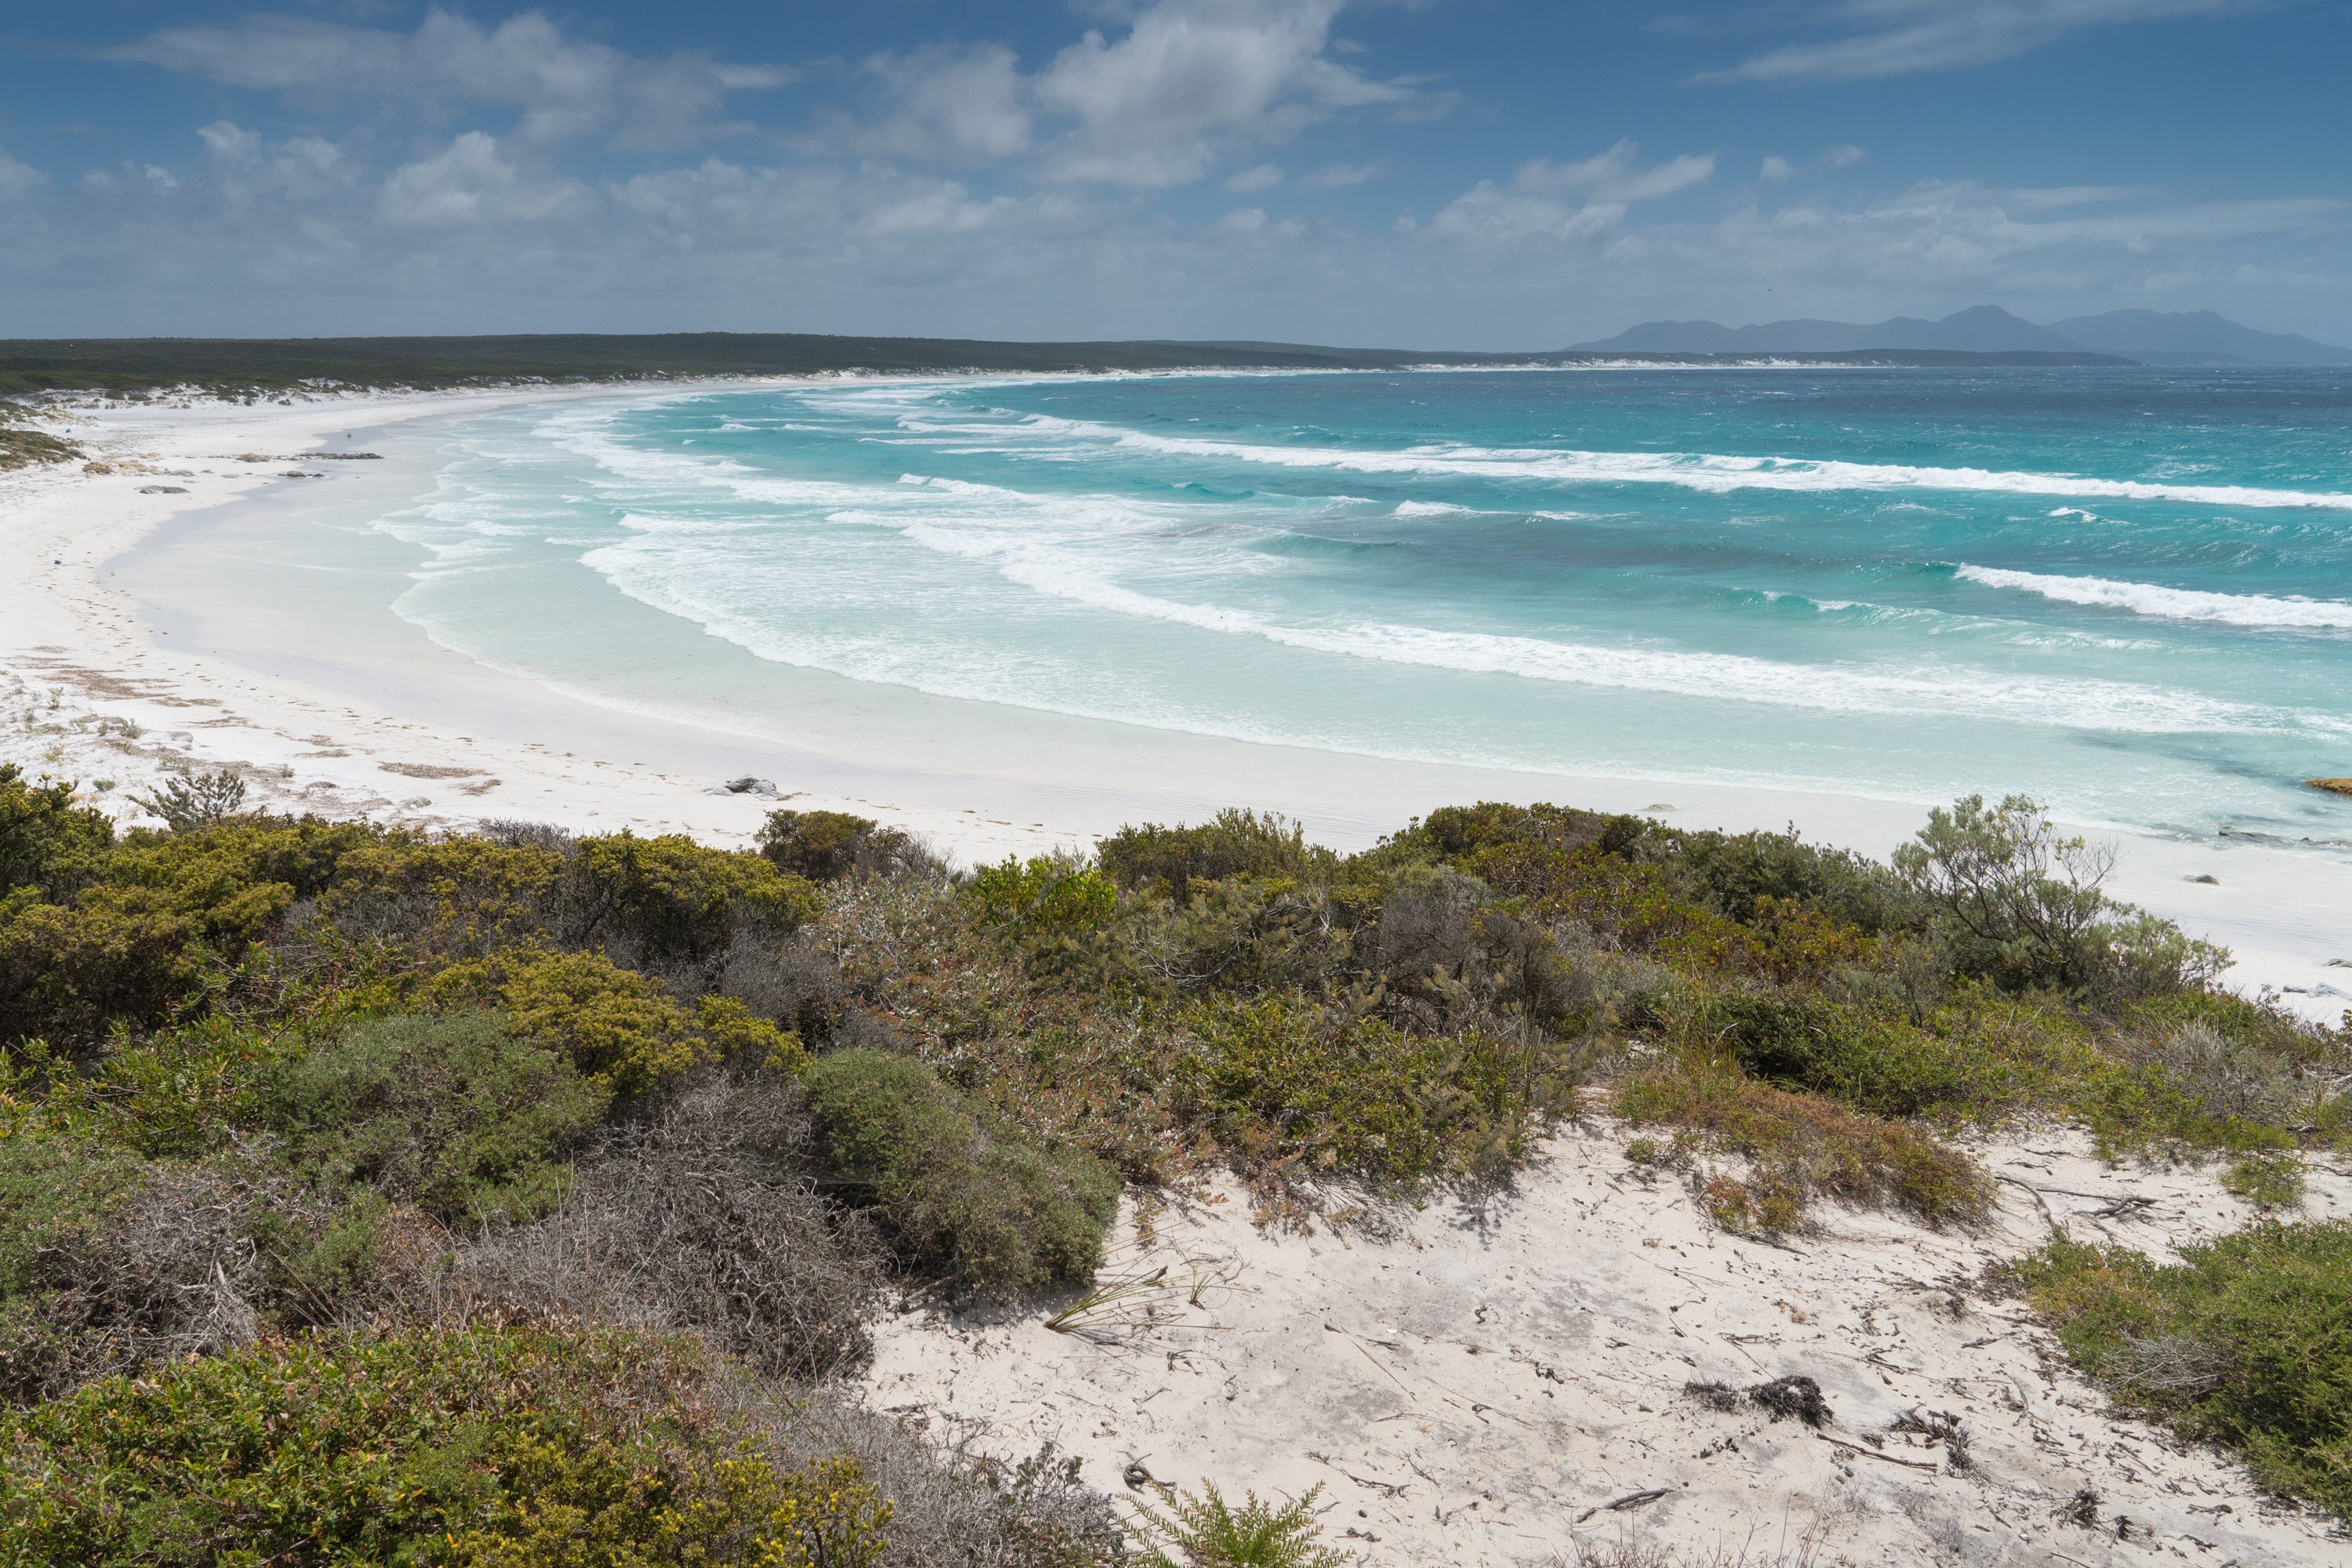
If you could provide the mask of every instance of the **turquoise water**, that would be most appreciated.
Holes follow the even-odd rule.
[[[834,382],[500,414],[457,427],[436,497],[380,524],[431,555],[399,610],[463,652],[576,687],[562,649],[593,640],[621,595],[764,660],[958,698],[1339,752],[1581,774],[1755,783],[1920,801],[2024,789],[2076,818],[2153,830],[2347,837],[2352,808],[2300,786],[2306,776],[2352,773],[2352,374],[2338,371],[1880,371],[1778,369]],[[689,637],[646,657],[708,658],[715,644]]]

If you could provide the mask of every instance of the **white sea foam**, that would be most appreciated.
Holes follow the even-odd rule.
[[[1721,454],[1622,452],[1537,448],[1497,448],[1455,444],[1382,450],[1280,445],[1168,436],[1087,421],[1032,415],[1015,423],[938,423],[918,412],[900,416],[902,426],[929,433],[958,435],[979,443],[967,449],[1076,457],[1079,451],[1038,451],[1043,437],[1195,458],[1234,460],[1284,468],[1564,483],[1665,484],[1718,494],[1746,489],[1815,492],[1854,489],[1958,491],[2168,501],[2240,508],[2352,510],[2352,493],[2225,485],[2189,485],[2075,475]]]
[[[1407,500],[1397,504],[1393,510],[1393,515],[1400,518],[1423,518],[1447,516],[1465,516],[1481,515],[1480,509],[1444,502],[1433,502]]]
[[[2235,595],[2179,589],[2089,576],[2068,576],[1963,564],[1957,568],[1956,576],[1990,587],[2024,591],[2063,603],[2119,609],[2147,616],[2220,623],[2250,627],[2315,629],[2352,628],[2352,602],[2285,595]]]
[[[1800,665],[1742,655],[1649,647],[1605,645],[1376,622],[1307,627],[1223,605],[1185,603],[1127,588],[1076,553],[1027,532],[901,521],[908,538],[930,549],[992,565],[1002,577],[1035,592],[1123,616],[1147,617],[1224,635],[1251,637],[1305,650],[1384,662],[1576,684],[1833,711],[1992,718],[2082,730],[2155,733],[2315,730],[2352,734],[2352,726],[2326,717],[2154,687],[2095,679],[2010,674],[1959,666],[1847,662]]]

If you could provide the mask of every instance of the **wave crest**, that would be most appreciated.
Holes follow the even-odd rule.
[[[2238,595],[2169,588],[2158,585],[2087,576],[2071,576],[1961,564],[1955,569],[1955,576],[1987,586],[2029,592],[2055,601],[2088,606],[2116,608],[2152,617],[2218,623],[2260,628],[2352,629],[2352,602],[2315,599],[2299,595]]]

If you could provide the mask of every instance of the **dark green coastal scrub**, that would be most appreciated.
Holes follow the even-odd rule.
[[[169,832],[118,832],[62,786],[0,769],[0,1563],[1094,1563],[1120,1561],[1121,1515],[1050,1452],[1013,1467],[930,1447],[827,1393],[826,1377],[857,1369],[886,1291],[1008,1301],[1081,1286],[1098,1268],[1121,1188],[1238,1173],[1271,1219],[1503,1177],[1580,1108],[1606,1104],[1636,1128],[1635,1159],[1688,1172],[1717,1224],[1738,1231],[1801,1231],[1822,1201],[1894,1205],[1933,1225],[1969,1223],[1990,1203],[1986,1175],[1944,1137],[1960,1125],[2060,1115],[2091,1127],[2112,1156],[2212,1157],[2282,1219],[2165,1269],[2056,1239],[2022,1276],[2089,1371],[2127,1399],[2252,1456],[2267,1482],[2343,1509],[2347,1400],[2338,1399],[2344,1226],[2294,1223],[2301,1152],[2344,1141],[2347,1039],[2211,987],[2220,955],[2098,893],[2093,866],[2023,802],[1959,802],[1888,867],[1774,834],[1717,835],[1549,806],[1446,807],[1349,858],[1307,844],[1295,824],[1236,810],[1201,826],[1128,827],[1085,860],[1040,858],[952,874],[904,835],[840,814],[777,812],[757,853],[502,823],[460,837],[247,813],[226,781],[190,781]],[[1215,1497],[1161,1499],[1159,1548],[1177,1562],[1235,1562],[1244,1535],[1295,1564],[1325,1561],[1308,1521]],[[2173,1343],[2202,1381],[2151,1383]],[[2292,1357],[2322,1373],[2287,1396]]]

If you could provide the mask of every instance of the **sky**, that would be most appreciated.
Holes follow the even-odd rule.
[[[507,331],[784,331],[1035,339],[1184,337],[1497,350],[1561,347],[1650,319],[1932,316],[1990,301],[2040,321],[2123,307],[2217,310],[2254,326],[2352,344],[2352,0],[1761,0],[1755,4],[1473,0],[661,0],[541,7],[379,0],[283,0],[275,11],[196,0],[0,0],[0,336],[347,334]]]

